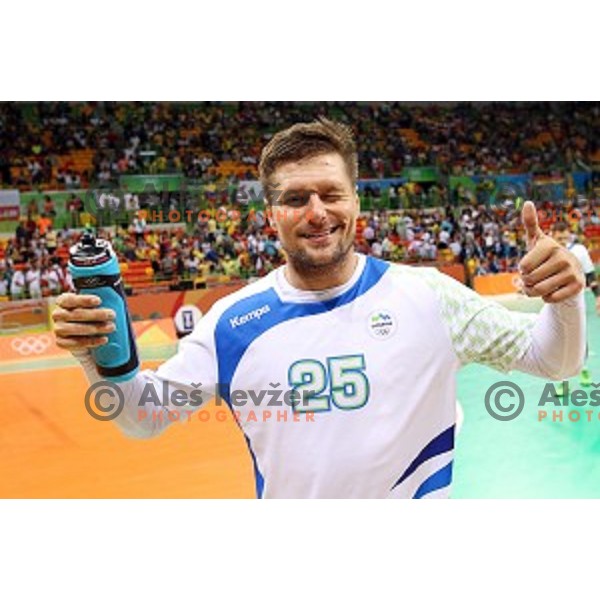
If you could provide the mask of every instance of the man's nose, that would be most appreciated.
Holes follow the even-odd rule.
[[[308,210],[306,215],[307,221],[314,223],[322,222],[327,216],[327,210],[325,205],[317,192],[312,192],[309,197]]]

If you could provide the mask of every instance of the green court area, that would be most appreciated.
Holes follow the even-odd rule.
[[[458,377],[458,396],[464,411],[464,424],[457,439],[452,498],[600,498],[600,406],[561,406],[546,403],[544,407],[539,405],[547,381],[516,372],[505,375],[483,366],[470,365],[461,370]],[[522,388],[526,404],[520,415],[511,421],[499,421],[491,417],[485,407],[484,400],[487,390],[494,384],[501,381],[511,381]],[[570,393],[579,389],[584,391],[590,403],[589,394],[595,389],[600,390],[600,317],[595,313],[594,298],[590,292],[586,292],[589,355],[588,364],[593,381],[598,387],[582,387],[578,376],[569,380]],[[540,410],[547,411],[547,417],[540,420]],[[505,396],[504,405],[510,404],[511,399]]]

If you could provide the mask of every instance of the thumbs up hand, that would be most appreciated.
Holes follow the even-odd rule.
[[[533,202],[528,201],[524,203],[521,215],[521,219],[525,229],[528,252],[531,248],[532,250],[538,240],[542,238],[544,234],[539,226],[537,211]]]
[[[526,201],[523,206],[521,216],[525,230],[527,247],[527,253],[520,262],[519,269],[521,273],[525,294],[534,297],[541,297],[546,302],[551,303],[560,302],[568,299],[580,293],[585,288],[585,281],[581,267],[576,257],[540,229],[535,205],[530,201]]]

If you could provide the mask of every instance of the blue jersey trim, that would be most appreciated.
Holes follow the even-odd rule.
[[[434,456],[440,455],[454,448],[454,424],[428,443],[413,461],[393,486],[391,489],[392,490],[399,485],[415,472],[419,466]]]
[[[420,499],[427,494],[445,487],[451,484],[453,463],[451,460],[446,466],[434,473],[423,482],[414,494],[413,499]]]
[[[271,288],[240,300],[223,312],[218,321],[215,330],[215,343],[218,371],[219,394],[228,404],[231,409],[230,394],[231,381],[243,356],[253,342],[272,328],[291,319],[312,316],[330,311],[350,303],[367,292],[378,283],[390,266],[387,262],[367,256],[362,274],[353,286],[340,296],[327,300],[308,303],[285,302],[280,299],[275,290]],[[257,496],[261,498],[264,485],[264,480],[257,463],[256,457],[251,447],[250,441],[246,435],[246,441],[254,463]],[[245,322],[239,321],[240,317],[245,317]]]
[[[264,486],[264,478],[258,467],[257,460],[255,455],[252,449],[250,441],[247,435],[244,432],[244,437],[246,441],[253,463],[254,472],[255,478],[255,482],[256,498],[262,498]]]

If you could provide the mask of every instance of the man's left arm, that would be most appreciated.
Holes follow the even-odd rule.
[[[431,273],[426,278],[440,299],[441,315],[448,328],[454,350],[461,364],[479,363],[506,373],[514,369],[548,379],[562,379],[577,373],[580,369],[585,353],[585,316],[582,292],[569,300],[545,305],[539,314],[510,310],[496,301],[480,295],[448,276],[439,272]]]
[[[440,299],[442,317],[447,324],[455,352],[463,365],[474,362],[486,365],[504,372],[516,369],[544,378],[561,379],[576,374],[582,366],[585,354],[585,309],[583,299],[583,278],[576,257],[540,231],[533,203],[527,202],[523,210],[523,218],[527,231],[529,250],[520,265],[525,293],[532,297],[541,297],[546,304],[538,315],[509,310],[493,300],[483,297],[454,280],[440,273],[430,275],[428,279]]]
[[[526,231],[528,252],[521,261],[519,267],[523,283],[523,292],[530,297],[541,297],[546,304],[542,310],[531,332],[531,343],[525,354],[514,363],[513,368],[547,376],[553,379],[560,379],[577,374],[582,367],[585,356],[586,337],[585,306],[583,296],[585,281],[579,262],[575,256],[550,237],[544,234],[539,226],[535,207],[532,202],[525,202],[522,213],[522,220]]]

